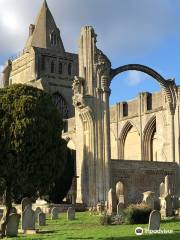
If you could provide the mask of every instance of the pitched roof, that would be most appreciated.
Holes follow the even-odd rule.
[[[64,54],[65,50],[62,42],[59,29],[57,27],[53,17],[48,7],[46,0],[44,0],[43,4],[37,17],[34,25],[30,24],[31,29],[33,25],[34,29],[30,31],[29,37],[26,43],[25,49],[27,49],[31,47],[47,48],[56,49],[54,50],[59,51],[63,54]]]

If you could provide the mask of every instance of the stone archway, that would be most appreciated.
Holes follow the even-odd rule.
[[[167,107],[171,116],[170,128],[171,136],[171,156],[173,163],[175,160],[175,139],[174,120],[174,116],[176,108],[177,96],[177,87],[174,80],[168,79],[169,80],[164,79],[161,75],[151,68],[148,67],[144,65],[138,64],[130,64],[122,66],[121,66],[115,69],[111,69],[110,72],[110,81],[117,75],[121,73],[126,71],[133,70],[139,71],[147,74],[156,80],[160,85],[163,89],[167,100]]]
[[[139,71],[147,74],[153,78],[161,85],[165,92],[171,111],[176,105],[176,92],[175,90],[176,86],[174,80],[165,80],[161,75],[151,68],[148,67],[144,65],[138,64],[130,64],[122,66],[121,66],[115,69],[111,69],[111,73],[110,74],[112,80],[116,75],[126,71],[133,70]]]

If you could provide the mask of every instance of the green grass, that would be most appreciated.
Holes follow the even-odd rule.
[[[90,239],[95,240],[99,239],[110,240],[134,240],[138,239],[149,240],[180,240],[180,220],[170,220],[162,221],[161,225],[161,229],[173,230],[173,234],[147,234],[140,236],[135,235],[134,231],[137,226],[141,226],[143,228],[147,228],[147,225],[121,225],[101,226],[99,223],[99,216],[89,216],[89,213],[86,212],[82,213],[76,213],[76,220],[72,221],[67,221],[65,213],[60,214],[60,218],[57,220],[53,220],[47,219],[47,226],[40,228],[40,232],[35,235],[27,235],[19,234],[18,238],[14,238],[12,239],[25,240],[59,240],[70,239],[68,240],[77,239]],[[11,239],[13,238],[5,238],[7,239]]]

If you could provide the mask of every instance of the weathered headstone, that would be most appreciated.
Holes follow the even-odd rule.
[[[46,217],[45,213],[41,212],[38,214],[38,225],[41,226],[45,226],[46,224]]]
[[[75,220],[75,208],[73,207],[69,207],[67,211],[67,220]]]
[[[42,211],[40,207],[37,207],[35,210],[35,221],[38,221],[38,217],[39,213],[43,212]]]
[[[53,220],[58,219],[59,215],[59,209],[57,207],[53,207],[55,208],[52,208],[51,213],[51,219]]]
[[[9,215],[8,218],[6,229],[6,236],[12,237],[16,237],[18,234],[18,228],[20,220],[20,216],[21,217],[19,214],[13,213]]]
[[[165,184],[162,182],[160,185],[159,191],[160,193],[160,197],[163,197],[165,194]]]
[[[35,213],[32,209],[30,205],[28,205],[25,209],[22,214],[22,229],[25,230],[35,230]]]
[[[118,203],[117,208],[117,215],[121,216],[123,213],[124,207],[125,209],[124,203],[120,203],[122,202]]]
[[[173,216],[173,200],[171,195],[169,194],[168,195],[159,198],[160,200],[160,204],[161,210],[160,210],[162,218],[163,217],[169,217]]]
[[[102,202],[98,202],[96,206],[97,211],[99,214],[103,214],[102,213],[105,209],[105,204]]]
[[[150,214],[149,218],[149,222],[148,229],[151,230],[159,230],[160,226],[161,216],[159,211],[155,210],[153,210]]]
[[[155,197],[155,193],[151,191],[147,191],[143,193],[143,201],[142,202],[146,204],[152,209],[154,209]]]
[[[32,207],[32,203],[30,198],[26,197],[22,199],[21,204],[21,213],[23,213],[23,212],[28,205],[31,207]]]
[[[117,202],[116,198],[116,194],[112,188],[111,188],[108,193],[108,214],[110,215],[116,212]]]
[[[116,197],[117,195],[118,202],[124,203],[124,185],[120,180],[116,185]]]

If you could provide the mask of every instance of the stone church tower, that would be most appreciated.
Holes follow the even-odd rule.
[[[36,19],[34,24],[30,24],[29,29],[29,35],[23,51],[21,55],[11,61],[8,61],[7,65],[4,70],[4,84],[5,86],[16,83],[23,83],[32,85],[39,88],[43,89],[51,94],[53,94],[55,103],[56,103],[62,113],[64,118],[68,118],[74,116],[74,109],[72,103],[72,79],[74,75],[78,75],[78,58],[77,54],[69,53],[65,51],[63,43],[61,38],[60,31],[57,26],[49,9],[45,0]]]

